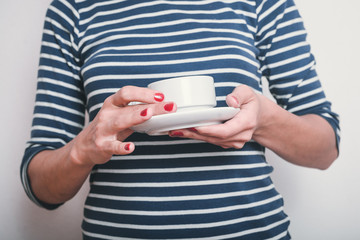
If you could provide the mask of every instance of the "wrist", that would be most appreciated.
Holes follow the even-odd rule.
[[[280,117],[283,109],[280,107],[275,103],[265,96],[264,96],[260,94],[258,95],[260,104],[258,123],[257,127],[254,132],[253,137],[254,140],[258,142],[262,142],[272,131],[271,129],[276,128],[282,125],[281,122]]]
[[[68,144],[69,150],[69,158],[72,164],[76,165],[76,166],[88,168],[93,168],[95,164],[91,161],[91,158],[87,155],[89,151],[86,148],[87,144],[85,143],[84,142],[82,133],[81,133],[76,137]]]

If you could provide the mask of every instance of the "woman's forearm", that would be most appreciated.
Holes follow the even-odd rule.
[[[72,198],[79,190],[91,171],[93,165],[87,165],[81,164],[73,158],[71,150],[73,146],[73,142],[69,142],[66,146],[56,150],[46,150],[39,153],[33,158],[28,167],[28,173],[33,192],[40,200],[50,204],[55,204],[62,203]]]
[[[338,156],[336,144],[335,134],[332,128],[328,122],[318,115],[312,114],[301,116],[297,116],[283,109],[270,100],[263,96],[260,97],[262,111],[260,127],[254,132],[253,139],[278,154],[278,155],[292,163],[303,166],[321,169],[327,169]]]
[[[163,114],[176,111],[176,105],[171,102],[163,102],[164,98],[163,94],[151,89],[131,86],[125,86],[117,92],[106,99],[102,107],[95,118],[71,141],[63,147],[56,150],[48,150],[38,153],[31,161],[28,168],[28,173],[32,189],[35,195],[41,200],[47,203],[61,203],[70,199],[78,192],[94,166],[104,164],[110,160],[113,155],[122,155],[131,154],[135,148],[134,143],[125,141],[133,132],[129,127],[145,122],[154,115]],[[149,104],[141,104],[134,106],[128,106],[128,102],[136,101]]]

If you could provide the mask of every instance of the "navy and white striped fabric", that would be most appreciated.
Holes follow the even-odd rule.
[[[315,71],[315,62],[308,45],[302,20],[292,0],[163,0],[153,1],[131,0],[55,0],[49,8],[45,22],[38,79],[38,85],[32,130],[21,168],[24,187],[29,197],[38,204],[49,209],[59,207],[41,202],[32,193],[26,171],[31,158],[41,150],[60,148],[76,136],[84,127],[85,111],[89,112],[90,121],[94,118],[107,97],[126,85],[146,86],[153,81],[174,77],[194,75],[211,75],[215,81],[218,106],[225,106],[225,96],[240,84],[250,85],[258,94],[262,92],[262,77],[267,77],[271,92],[279,105],[292,113],[301,115],[311,113],[324,117],[333,127],[339,140],[339,128],[337,115],[331,111],[330,104],[326,99]],[[283,211],[283,199],[276,190],[269,176],[272,170],[264,158],[264,148],[254,141],[250,141],[240,150],[222,148],[196,140],[171,138],[167,136],[151,136],[135,133],[127,141],[135,141],[136,149],[133,154],[126,156],[115,156],[106,164],[97,166],[93,169],[90,179],[91,188],[85,204],[83,227],[84,239],[264,239],[289,239],[288,227],[289,219]]]

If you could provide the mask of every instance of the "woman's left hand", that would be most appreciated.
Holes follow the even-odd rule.
[[[251,88],[245,85],[240,85],[234,89],[234,91],[226,97],[227,104],[231,107],[240,108],[239,113],[233,118],[222,124],[185,129],[170,131],[169,135],[173,137],[179,137],[190,138],[204,141],[226,148],[234,148],[239,149],[243,147],[245,143],[251,140],[254,133],[258,126],[260,118],[261,109],[260,96],[254,92]]]

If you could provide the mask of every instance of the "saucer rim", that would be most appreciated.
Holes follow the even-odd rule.
[[[185,111],[171,113],[158,115],[154,116],[148,120],[140,124],[131,127],[132,130],[139,133],[145,133],[149,135],[162,135],[167,134],[167,132],[172,130],[179,129],[202,126],[207,125],[219,124],[223,121],[229,120],[237,114],[240,110],[239,108],[227,107],[213,107],[215,108],[200,109]],[[187,115],[192,116],[196,111],[196,115],[198,116],[204,113],[210,112],[214,112],[214,114],[223,112],[227,113],[225,112],[229,111],[230,117],[219,117],[215,119],[207,119],[209,120],[204,119],[196,122],[184,122],[182,125],[185,127],[176,127],[182,124],[174,124],[174,127],[169,126],[162,127],[150,126],[155,124],[154,122],[166,120],[166,118],[180,117],[187,117]],[[160,132],[163,134],[156,134]]]

